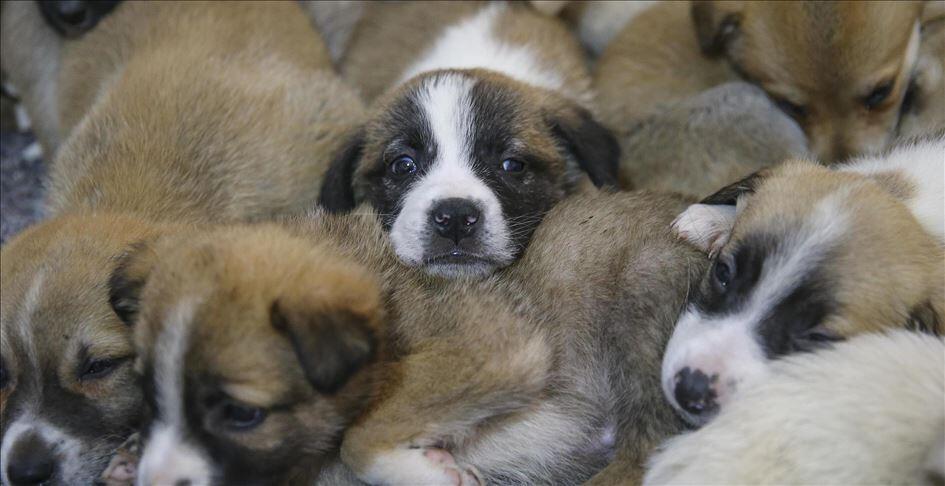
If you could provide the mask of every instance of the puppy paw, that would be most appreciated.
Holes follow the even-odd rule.
[[[734,206],[722,205],[692,204],[672,222],[672,227],[678,236],[705,252],[712,258],[728,242],[734,223],[736,211]]]
[[[424,456],[435,463],[443,466],[452,477],[455,473],[455,480],[454,484],[458,486],[478,486],[484,483],[479,478],[478,472],[471,468],[463,468],[458,465],[452,455],[448,451],[441,449],[431,449],[425,449]]]
[[[482,484],[476,472],[469,468],[464,468],[458,465],[452,455],[446,450],[435,448],[401,448],[377,455],[363,474],[359,475],[362,480],[371,484],[398,485],[451,486],[477,486]]]

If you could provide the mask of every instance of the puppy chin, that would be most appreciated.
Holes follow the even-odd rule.
[[[483,278],[491,274],[503,266],[496,262],[488,260],[472,257],[468,257],[461,260],[432,259],[427,261],[422,267],[426,273],[432,276],[450,279],[459,279],[468,278],[472,279]]]

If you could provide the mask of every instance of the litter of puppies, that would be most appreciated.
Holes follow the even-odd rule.
[[[945,2],[361,2],[3,2],[0,61],[48,161],[47,218],[12,238],[0,251],[0,480],[9,485],[389,484],[394,485],[577,484],[945,483],[945,57]]]

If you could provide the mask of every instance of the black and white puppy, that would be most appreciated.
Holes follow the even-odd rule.
[[[587,107],[589,81],[579,46],[561,24],[523,5],[426,3],[372,4],[359,26],[343,67],[346,75],[358,84],[368,99],[387,91],[375,101],[373,115],[339,156],[324,179],[320,202],[331,211],[346,211],[367,200],[378,213],[400,259],[431,274],[448,277],[485,275],[512,262],[521,253],[544,214],[566,195],[578,189],[587,174],[596,186],[615,185],[619,150],[613,136],[595,120]],[[429,25],[446,25],[438,32],[430,32]]]

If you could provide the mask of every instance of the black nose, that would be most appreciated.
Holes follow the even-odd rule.
[[[431,224],[440,236],[450,239],[457,244],[463,239],[474,235],[476,229],[482,218],[480,211],[476,204],[466,199],[456,198],[449,198],[436,204],[431,212]]]
[[[6,472],[12,486],[23,485],[34,485],[46,482],[53,476],[56,466],[56,460],[50,446],[37,436],[30,434],[17,441],[12,447]]]
[[[674,396],[679,406],[688,413],[699,416],[712,414],[718,409],[717,394],[714,387],[719,375],[708,376],[700,370],[692,370],[688,367],[684,367],[675,377],[676,384],[674,390]]]

